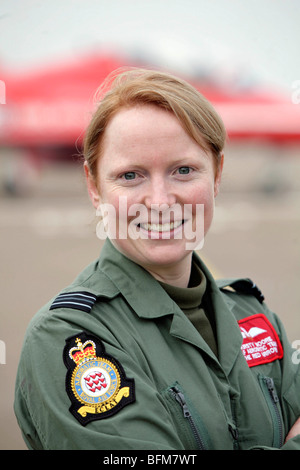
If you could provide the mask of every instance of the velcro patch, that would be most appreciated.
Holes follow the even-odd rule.
[[[283,357],[283,349],[278,336],[273,326],[266,317],[266,316],[260,313],[248,317],[238,321],[239,326],[243,337],[243,343],[241,348],[249,367],[256,366],[272,362]]]

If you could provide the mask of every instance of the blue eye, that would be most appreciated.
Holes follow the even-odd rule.
[[[179,174],[185,175],[190,173],[191,168],[189,167],[180,167],[178,170]]]
[[[136,173],[134,172],[126,172],[127,173],[124,173],[123,177],[125,177],[123,178],[127,180],[131,180],[135,179],[136,175]]]

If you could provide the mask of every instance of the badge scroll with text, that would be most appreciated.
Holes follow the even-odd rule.
[[[69,397],[72,403],[70,411],[83,426],[94,420],[104,419],[113,415],[119,411],[125,406],[135,401],[134,380],[127,378],[121,364],[114,358],[106,354],[103,343],[98,339],[92,335],[83,332],[79,334],[67,339],[63,354],[64,362],[68,370],[66,380],[66,389]]]

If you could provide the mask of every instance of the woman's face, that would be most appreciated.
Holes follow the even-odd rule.
[[[153,105],[145,105],[121,109],[112,119],[105,131],[102,154],[97,163],[97,179],[95,184],[86,167],[89,192],[94,205],[114,209],[110,213],[110,237],[117,248],[125,255],[151,272],[158,272],[162,269],[188,265],[192,251],[207,232],[211,224],[214,210],[214,199],[218,191],[222,167],[216,172],[212,155],[205,152],[183,129],[180,123],[173,114]]]

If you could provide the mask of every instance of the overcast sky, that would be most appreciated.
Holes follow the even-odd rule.
[[[22,68],[53,61],[58,58],[73,57],[91,49],[101,50],[109,45],[117,50],[132,51],[152,57],[157,63],[192,74],[198,67],[210,69],[217,75],[229,75],[237,68],[250,77],[260,77],[271,85],[279,84],[290,90],[293,82],[300,79],[300,2],[296,0],[106,0],[0,0],[0,75],[3,68]]]

